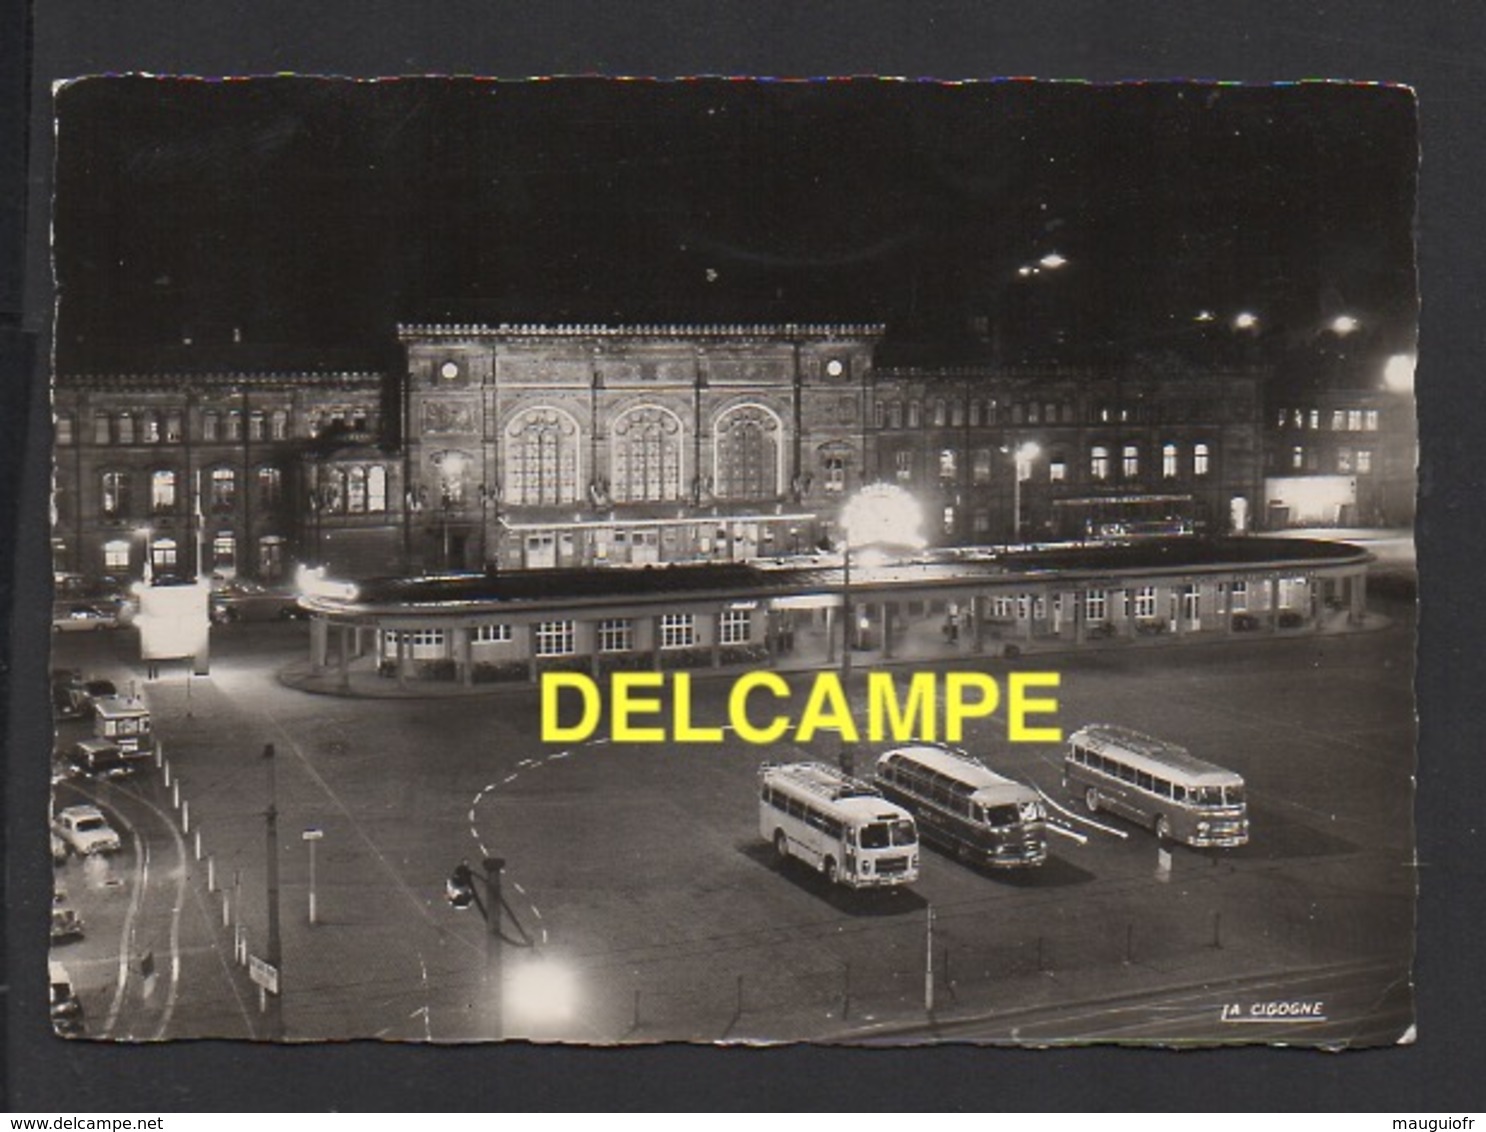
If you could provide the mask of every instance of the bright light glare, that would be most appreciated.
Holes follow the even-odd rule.
[[[927,544],[921,530],[922,518],[920,507],[912,495],[895,485],[880,483],[865,486],[843,506],[840,523],[849,544],[854,547],[876,544],[917,549]]]
[[[1068,262],[1066,258],[1057,252],[1051,252],[1040,258],[1039,263],[1042,267],[1055,270],[1063,266]]]
[[[1210,322],[1214,321],[1215,317],[1212,311],[1204,309],[1197,312],[1194,317],[1194,321],[1201,322]]]
[[[1413,390],[1416,364],[1416,356],[1409,354],[1398,354],[1390,357],[1385,364],[1384,373],[1385,384],[1388,389],[1400,392],[1409,392]]]
[[[1257,316],[1250,312],[1245,311],[1236,315],[1233,321],[1234,327],[1241,330],[1253,329],[1257,326],[1259,321]]]
[[[312,568],[301,565],[296,569],[295,580],[296,589],[302,596],[320,597],[353,602],[357,599],[358,589],[354,583],[339,581],[327,578],[324,566]]]
[[[1358,318],[1348,315],[1340,315],[1333,319],[1330,325],[1331,330],[1336,334],[1344,336],[1357,330],[1360,325]]]
[[[506,1008],[513,1018],[532,1023],[565,1021],[572,1017],[576,1001],[576,982],[571,972],[564,966],[550,959],[534,959],[513,971],[507,987]]]

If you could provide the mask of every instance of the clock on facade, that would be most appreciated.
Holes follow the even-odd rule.
[[[458,377],[460,373],[460,367],[454,360],[446,360],[440,367],[439,371],[442,378],[446,380],[452,380]]]
[[[840,359],[833,358],[826,362],[825,370],[828,376],[833,377],[838,377],[842,375],[845,369],[844,364]]]

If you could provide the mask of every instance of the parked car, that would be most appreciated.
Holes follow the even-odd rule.
[[[75,805],[63,809],[56,816],[52,827],[72,852],[80,856],[89,856],[99,853],[117,852],[121,847],[121,841],[118,834],[111,828],[102,812],[96,807],[89,805]]]
[[[93,705],[98,699],[117,695],[117,688],[112,681],[100,679],[84,681],[76,671],[58,670],[53,672],[52,699],[54,718],[61,720],[74,720],[87,718],[93,714]]]
[[[111,779],[127,777],[133,772],[133,766],[119,745],[107,739],[92,738],[77,742],[69,754],[69,760],[77,775],[98,779]]]
[[[76,995],[70,974],[62,964],[53,961],[49,963],[50,995],[50,1010],[54,1031],[61,1036],[76,1036],[84,1033],[84,1014],[82,1006]]]
[[[65,890],[59,888],[54,891],[54,899],[51,912],[50,939],[53,944],[83,938],[85,925],[82,916],[69,904]]]
[[[119,628],[120,621],[117,609],[108,608],[101,605],[82,603],[68,603],[54,609],[53,620],[53,629],[58,632],[95,631]]]

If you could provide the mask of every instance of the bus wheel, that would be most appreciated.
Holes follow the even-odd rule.
[[[786,836],[782,830],[776,830],[773,843],[776,856],[781,863],[789,859],[789,855],[788,843]]]
[[[824,859],[822,871],[827,882],[831,884],[835,884],[837,880],[837,864],[833,858],[828,857]]]
[[[1085,799],[1087,809],[1091,813],[1097,813],[1099,809],[1099,797],[1096,789],[1091,787],[1086,790]]]
[[[1158,815],[1155,819],[1153,825],[1154,831],[1158,839],[1165,840],[1169,839],[1171,834],[1171,830],[1169,822],[1165,815]]]

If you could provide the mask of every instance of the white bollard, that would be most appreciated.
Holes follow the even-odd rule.
[[[195,859],[199,862],[202,858],[202,847],[201,832],[198,826],[194,836],[194,849]]]
[[[162,761],[163,779],[163,783],[167,788],[171,787],[172,782],[170,765],[168,759]]]
[[[190,833],[189,809],[189,802],[184,800],[181,804],[182,832],[188,834]]]
[[[215,892],[214,858],[209,856],[207,860],[208,893]]]

